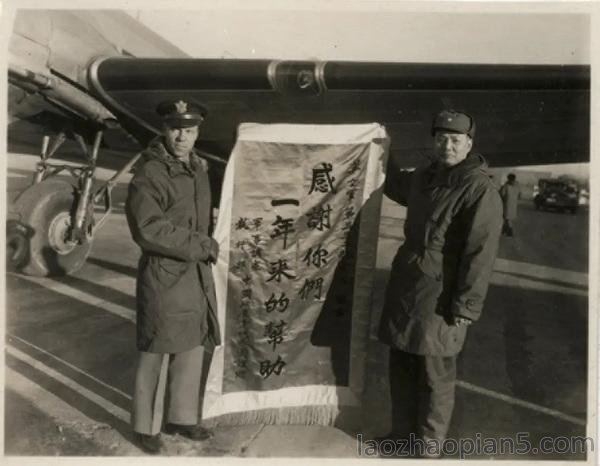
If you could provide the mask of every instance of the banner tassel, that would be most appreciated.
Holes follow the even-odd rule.
[[[338,406],[326,405],[318,405],[314,406],[284,407],[229,413],[206,419],[202,422],[205,427],[212,428],[220,426],[225,426],[255,424],[265,424],[314,425],[333,426],[340,412]]]

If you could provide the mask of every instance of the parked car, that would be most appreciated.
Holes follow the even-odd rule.
[[[574,214],[576,213],[579,205],[579,188],[576,183],[557,179],[540,179],[538,182],[538,193],[534,198],[534,204],[536,209],[541,210],[548,210],[569,211]]]

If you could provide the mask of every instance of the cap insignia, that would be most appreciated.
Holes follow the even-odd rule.
[[[176,102],[175,102],[174,106],[175,105],[177,113],[182,114],[186,113],[187,111],[187,103],[181,100]]]

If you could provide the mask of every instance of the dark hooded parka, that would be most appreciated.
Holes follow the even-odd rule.
[[[219,328],[217,323],[214,284],[209,262],[212,239],[208,236],[211,212],[211,197],[206,162],[192,151],[189,165],[180,162],[166,150],[163,140],[159,138],[152,142],[143,153],[143,162],[132,179],[126,204],[127,217],[133,238],[142,250],[138,271],[137,290],[137,346],[140,351],[159,353],[174,353],[186,351],[203,344],[210,338],[214,344],[220,344]]]
[[[387,174],[385,195],[408,208],[404,229],[406,238],[393,260],[380,329],[380,338],[390,346],[409,353],[424,355],[449,356],[457,354],[462,348],[466,333],[466,326],[453,326],[453,315],[476,321],[480,316],[491,276],[502,224],[502,203],[498,192],[486,170],[485,160],[479,154],[469,154],[461,163],[449,168],[440,168],[436,162],[411,172],[396,170]]]

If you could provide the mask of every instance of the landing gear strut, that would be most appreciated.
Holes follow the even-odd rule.
[[[94,208],[104,200],[105,213],[98,223],[102,224],[111,210],[111,191],[118,177],[130,169],[137,160],[136,156],[107,183],[94,193],[93,188],[97,158],[102,136],[102,130],[98,130],[90,153],[82,137],[76,134],[75,138],[81,147],[87,162],[81,165],[54,164],[47,162],[66,139],[64,132],[58,135],[49,150],[49,137],[45,136],[42,146],[41,159],[37,166],[32,185],[23,192],[17,199],[14,206],[14,217],[7,222],[7,268],[35,276],[66,275],[77,271],[84,263],[90,252],[95,228]],[[58,179],[55,175],[65,171],[73,175],[71,180]]]

